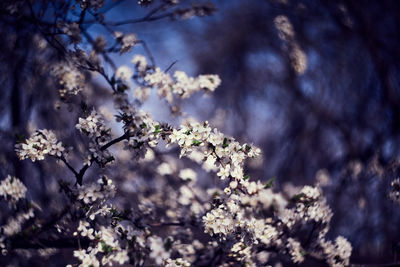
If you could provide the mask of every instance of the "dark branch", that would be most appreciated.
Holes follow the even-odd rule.
[[[100,150],[103,151],[110,147],[111,146],[121,141],[129,138],[131,136],[127,133],[126,133],[121,136],[117,138],[112,140],[101,147]],[[76,176],[76,183],[80,185],[82,185],[84,175],[90,166],[90,165],[85,164]],[[91,160],[91,164],[93,161],[95,160]]]

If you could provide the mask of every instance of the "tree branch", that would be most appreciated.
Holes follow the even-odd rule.
[[[112,140],[99,148],[101,149],[99,150],[103,151],[110,147],[111,146],[121,141],[129,138],[130,137],[129,133],[124,133],[123,135],[119,137]],[[77,172],[76,179],[76,183],[80,185],[82,185],[84,175],[88,169],[91,165],[89,165],[85,164],[80,170],[78,174]],[[93,161],[95,160],[91,160],[91,164]]]

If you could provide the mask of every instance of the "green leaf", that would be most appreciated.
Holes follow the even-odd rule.
[[[268,180],[265,184],[264,188],[267,189],[273,187],[275,181],[275,177],[272,177],[272,178]]]
[[[193,145],[195,146],[199,146],[202,142],[195,139],[193,141]]]
[[[144,123],[143,122],[140,126],[141,129],[143,129],[147,127],[148,126]]]
[[[102,248],[105,253],[109,253],[112,252],[113,248],[110,246],[108,246],[102,239],[101,244]]]
[[[154,134],[157,134],[161,132],[161,128],[160,125],[155,125],[155,129]]]
[[[228,147],[228,142],[227,144],[228,141],[226,137],[225,137],[223,141],[222,147],[224,148]]]
[[[245,180],[246,180],[250,179],[250,175],[246,175],[242,178]]]

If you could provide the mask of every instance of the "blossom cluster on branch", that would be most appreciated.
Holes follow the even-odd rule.
[[[7,200],[11,205],[15,205],[20,199],[24,199],[26,195],[27,189],[25,186],[18,178],[8,175],[5,179],[1,181],[0,186],[0,196],[1,196]]]
[[[63,157],[65,149],[62,143],[58,141],[53,131],[45,129],[43,129],[35,132],[30,138],[25,140],[22,142],[15,145],[15,149],[18,156],[21,160],[28,158],[34,162],[37,160],[44,160],[46,155],[50,155],[58,157]]]

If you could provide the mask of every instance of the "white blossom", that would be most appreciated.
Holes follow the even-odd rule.
[[[78,123],[75,127],[81,132],[85,134],[91,138],[101,138],[98,140],[102,143],[110,139],[110,130],[105,126],[104,121],[101,115],[99,114],[94,110],[92,110],[90,114],[84,118],[80,118],[78,119]]]
[[[333,267],[341,267],[349,265],[349,259],[351,255],[352,250],[352,246],[351,245],[344,237],[340,236],[338,236],[333,244],[331,241],[329,241],[321,240],[320,244],[322,247],[326,255],[328,264]]]
[[[15,144],[15,149],[18,156],[21,160],[28,158],[32,160],[33,162],[37,160],[43,160],[47,154],[59,157],[63,156],[64,148],[61,142],[58,142],[56,137],[54,133],[50,130],[42,129],[44,130],[39,130],[34,133],[30,138],[21,143]]]
[[[166,260],[166,264],[165,267],[187,267],[191,266],[189,262],[181,258],[177,258],[179,259],[173,259],[175,260],[169,259]]]
[[[1,196],[8,200],[12,205],[16,203],[21,199],[25,198],[27,190],[27,189],[23,183],[17,178],[13,176],[8,175],[5,179],[1,181],[0,186],[0,196]]]
[[[196,181],[197,177],[196,171],[195,173],[192,169],[188,168],[187,168],[185,169],[180,170],[179,175],[179,177],[183,180]]]
[[[73,95],[76,95],[85,88],[85,78],[83,74],[75,67],[68,63],[60,63],[54,66],[52,70],[52,74],[56,77],[60,86],[59,91],[60,96],[63,98]]]
[[[391,190],[389,194],[390,199],[398,203],[400,203],[400,179],[398,178],[391,182]]]
[[[156,236],[152,236],[148,238],[149,248],[150,248],[150,252],[149,256],[157,263],[155,264],[161,265],[163,262],[163,260],[169,259],[170,253],[165,250],[163,241],[161,238],[161,237]]]
[[[6,224],[0,227],[0,231],[2,231],[3,232],[5,236],[11,236],[20,232],[21,231],[21,227],[24,222],[34,217],[34,214],[33,209],[29,209],[28,211],[20,213],[8,219]]]
[[[141,55],[136,55],[138,54],[134,55],[131,61],[131,62],[135,64],[136,67],[139,72],[143,72],[146,71],[147,67],[147,62],[146,57],[145,57]]]
[[[122,81],[128,84],[130,84],[132,76],[133,76],[133,72],[131,68],[125,65],[123,65],[118,68],[115,74],[116,77]]]
[[[302,248],[300,243],[294,239],[292,238],[288,238],[287,242],[287,247],[292,260],[295,263],[300,263],[304,261],[304,257]]]

